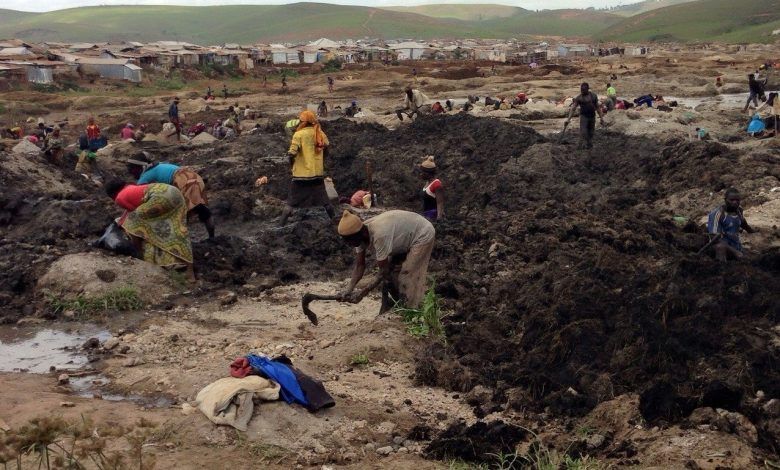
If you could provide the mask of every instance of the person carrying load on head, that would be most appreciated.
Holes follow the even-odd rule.
[[[301,208],[322,206],[331,219],[336,215],[328,197],[324,179],[324,161],[329,143],[327,136],[322,130],[318,121],[313,112],[306,110],[300,113],[298,126],[292,137],[290,146],[287,153],[291,166],[291,182],[286,206],[282,214],[280,225],[285,225],[294,208]]]
[[[729,187],[724,194],[724,204],[716,208],[709,213],[707,226],[717,261],[725,262],[729,257],[739,259],[744,256],[739,234],[740,230],[744,230],[749,233],[753,233],[758,230],[750,227],[744,216],[743,210],[740,205],[741,197],[737,189]]]
[[[355,248],[355,261],[349,285],[342,295],[346,297],[352,297],[354,289],[365,273],[367,251],[372,250],[384,282],[381,313],[389,309],[398,301],[410,308],[416,308],[420,305],[427,287],[427,272],[435,240],[435,230],[431,222],[418,214],[400,210],[390,210],[363,222],[359,217],[345,210],[338,226],[338,233],[347,244]]]
[[[116,221],[130,237],[143,260],[164,267],[185,269],[190,278],[194,278],[192,249],[186,222],[187,207],[185,199],[177,188],[167,184],[157,183],[138,185],[115,179],[105,185],[106,194],[127,212]]]
[[[192,169],[164,162],[153,163],[149,155],[145,152],[140,152],[127,161],[127,170],[137,181],[139,185],[155,183],[161,183],[174,186],[180,191],[186,202],[188,214],[195,213],[204,225],[207,231],[209,239],[213,240],[215,236],[215,226],[211,212],[209,208],[205,190],[205,184],[201,176]]]

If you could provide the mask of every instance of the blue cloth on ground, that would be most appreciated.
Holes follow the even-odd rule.
[[[766,128],[765,124],[758,114],[755,114],[749,124],[747,128],[747,133],[754,134],[762,131]]]
[[[168,163],[158,163],[148,168],[143,172],[138,180],[137,184],[162,183],[172,185],[175,172],[181,167]]]
[[[278,383],[281,388],[280,394],[281,398],[289,404],[296,403],[305,406],[309,405],[304,393],[293,371],[286,365],[280,362],[272,360],[268,358],[256,355],[247,355],[246,357],[251,367],[260,372],[268,378]]]

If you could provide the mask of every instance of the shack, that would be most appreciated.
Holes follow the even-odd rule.
[[[80,71],[83,73],[96,73],[102,78],[131,81],[129,82],[140,83],[142,80],[142,71],[141,67],[131,63],[129,59],[115,59],[93,58],[80,58],[76,60]]]

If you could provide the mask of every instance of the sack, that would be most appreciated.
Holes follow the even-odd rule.
[[[112,251],[118,254],[127,256],[138,257],[135,247],[124,230],[115,222],[112,222],[105,230],[102,236],[92,244],[94,247]]]
[[[747,132],[752,135],[757,134],[765,130],[765,125],[763,121],[758,114],[754,115],[747,128]]]

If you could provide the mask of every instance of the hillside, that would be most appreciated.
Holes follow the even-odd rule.
[[[604,10],[605,11],[621,16],[627,17],[644,13],[650,11],[670,6],[691,2],[696,0],[645,0],[638,2],[619,6]]]
[[[165,39],[187,41],[204,44],[228,42],[248,43],[278,41],[304,41],[324,37],[334,39],[367,37],[428,39],[432,38],[475,37],[506,38],[527,35],[557,35],[585,36],[593,34],[618,21],[619,17],[603,12],[579,10],[548,10],[537,13],[515,8],[513,16],[469,21],[367,7],[312,3],[297,3],[285,5],[264,6],[244,5],[209,7],[158,6],[108,6],[76,8],[44,13],[25,13],[0,16],[0,37],[15,37],[31,41],[109,41],[130,40],[149,41]],[[456,8],[454,15],[463,16],[475,9],[475,4]],[[486,9],[493,14],[500,12],[492,4]]]
[[[149,41],[165,39],[207,43],[235,42],[250,43],[259,41],[306,40],[327,37],[334,39],[353,37],[449,37],[455,32],[469,34],[471,29],[454,20],[438,19],[416,14],[388,11],[375,8],[312,3],[298,3],[278,6],[243,6],[192,7],[172,6],[109,6],[77,8],[23,16],[19,18],[0,17],[0,37],[17,37],[32,41],[49,40],[80,41],[134,40]]]
[[[780,11],[777,0],[700,0],[693,2],[671,6],[655,10],[628,18],[597,35],[597,39],[628,42],[647,41],[703,41],[740,42],[767,42],[772,40],[771,31],[780,28]]]
[[[479,21],[510,17],[523,13],[527,14],[531,12],[522,8],[505,5],[493,4],[431,4],[426,5],[403,7],[384,7],[386,10],[410,13],[414,13],[437,18],[449,18],[467,21]]]
[[[502,18],[481,22],[482,26],[490,31],[499,31],[504,36],[510,37],[521,34],[540,35],[573,36],[585,37],[593,35],[602,31],[610,26],[620,22],[621,18],[606,12],[591,10],[579,10],[570,9],[566,10],[545,10],[528,14],[521,14],[506,18]]]

